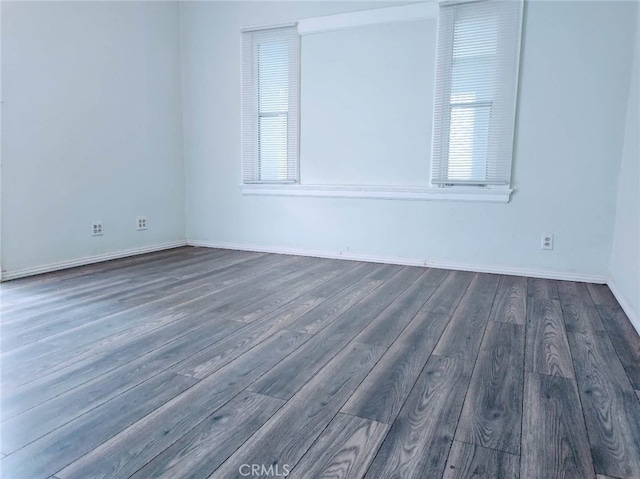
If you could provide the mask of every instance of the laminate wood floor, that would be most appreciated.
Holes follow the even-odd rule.
[[[186,247],[3,283],[1,287],[1,417],[0,476],[5,479],[168,478],[229,478],[260,477],[389,479],[394,478],[640,478],[640,339],[607,286],[455,271],[223,250]]]

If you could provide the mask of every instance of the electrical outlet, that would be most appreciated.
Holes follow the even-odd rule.
[[[541,249],[546,250],[553,250],[554,242],[554,234],[550,233],[543,233],[541,239]]]
[[[146,230],[147,228],[147,218],[143,216],[138,216],[136,219],[137,230]]]
[[[91,235],[94,236],[102,236],[103,234],[103,225],[101,221],[96,221],[91,223]]]

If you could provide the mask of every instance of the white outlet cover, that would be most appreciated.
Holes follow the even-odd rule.
[[[546,250],[553,250],[554,244],[554,234],[552,233],[543,233],[541,237],[541,249]]]
[[[94,236],[99,236],[103,235],[103,225],[101,221],[95,221],[91,223],[91,235]]]
[[[143,216],[138,216],[140,217],[136,217],[136,224],[137,230],[146,230],[147,228],[147,218]]]

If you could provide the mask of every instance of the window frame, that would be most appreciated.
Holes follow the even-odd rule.
[[[426,160],[428,167],[428,186],[344,185],[328,185],[300,184],[300,145],[298,137],[298,145],[296,171],[296,182],[282,183],[246,182],[242,177],[239,186],[241,193],[246,196],[310,197],[327,198],[346,198],[400,200],[508,203],[512,194],[511,184],[503,185],[488,185],[484,187],[465,185],[458,185],[450,187],[446,185],[433,185],[432,180],[432,168],[433,154]],[[437,0],[407,5],[387,7],[301,19],[293,23],[242,28],[241,32],[286,27],[297,26],[298,35],[298,69],[302,61],[301,56],[300,43],[304,35],[380,24],[437,18],[438,30],[441,24],[439,17],[440,6],[445,4],[468,3],[487,0]],[[301,79],[298,75],[297,125],[299,137]],[[523,21],[521,17],[517,59],[519,64],[520,58],[522,27]],[[514,87],[517,96],[518,83],[517,77]],[[425,93],[431,94],[435,101],[435,91]],[[432,137],[432,150],[436,138]],[[515,123],[515,103],[514,105],[514,125]],[[522,3],[524,0],[514,0]]]
[[[297,22],[268,26],[241,28],[241,47],[242,51],[241,72],[241,122],[242,152],[241,185],[293,185],[299,183],[299,129],[300,87],[300,37],[297,31]],[[282,40],[288,42],[288,51],[289,61],[294,60],[294,64],[287,67],[289,78],[287,104],[287,111],[260,111],[259,82],[258,46],[261,42],[260,36],[284,29],[293,30],[294,33],[283,33]],[[260,119],[265,118],[286,116],[286,178],[273,180],[261,178],[263,173],[260,145]]]
[[[434,97],[434,114],[432,148],[430,171],[430,183],[434,188],[445,189],[475,188],[480,189],[511,190],[511,177],[513,162],[515,138],[515,131],[521,52],[521,45],[524,17],[524,0],[509,0],[509,4],[518,5],[514,64],[509,66],[513,69],[513,84],[505,86],[502,90],[510,89],[511,101],[509,105],[509,113],[507,138],[503,140],[509,147],[509,158],[505,161],[506,167],[504,181],[495,182],[488,178],[484,182],[477,180],[463,180],[443,177],[442,172],[449,170],[451,122],[451,114],[453,107],[452,94],[455,32],[456,20],[452,21],[449,30],[445,31],[440,12],[438,14],[438,24],[436,80],[436,91]],[[440,0],[438,9],[454,7],[467,4],[497,3],[497,0],[462,0],[444,1]],[[498,132],[491,128],[491,119],[487,135],[489,142],[487,149],[487,161],[492,153],[491,148],[496,149],[495,142],[490,141]],[[474,102],[489,104],[493,107],[497,97],[492,97],[490,101]],[[497,61],[496,70],[502,62],[500,56],[496,55]],[[447,78],[443,84],[440,76]],[[437,117],[438,109],[441,113],[440,118]],[[488,160],[484,168],[488,170]],[[497,28],[501,28],[499,20]],[[439,101],[445,105],[438,105]],[[440,172],[437,176],[433,173]]]

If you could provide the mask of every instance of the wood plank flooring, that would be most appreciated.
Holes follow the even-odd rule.
[[[0,421],[0,475],[3,479],[142,478],[222,478],[262,477],[387,479],[392,478],[640,478],[640,339],[607,286],[478,273],[200,248],[183,247],[0,284]]]

